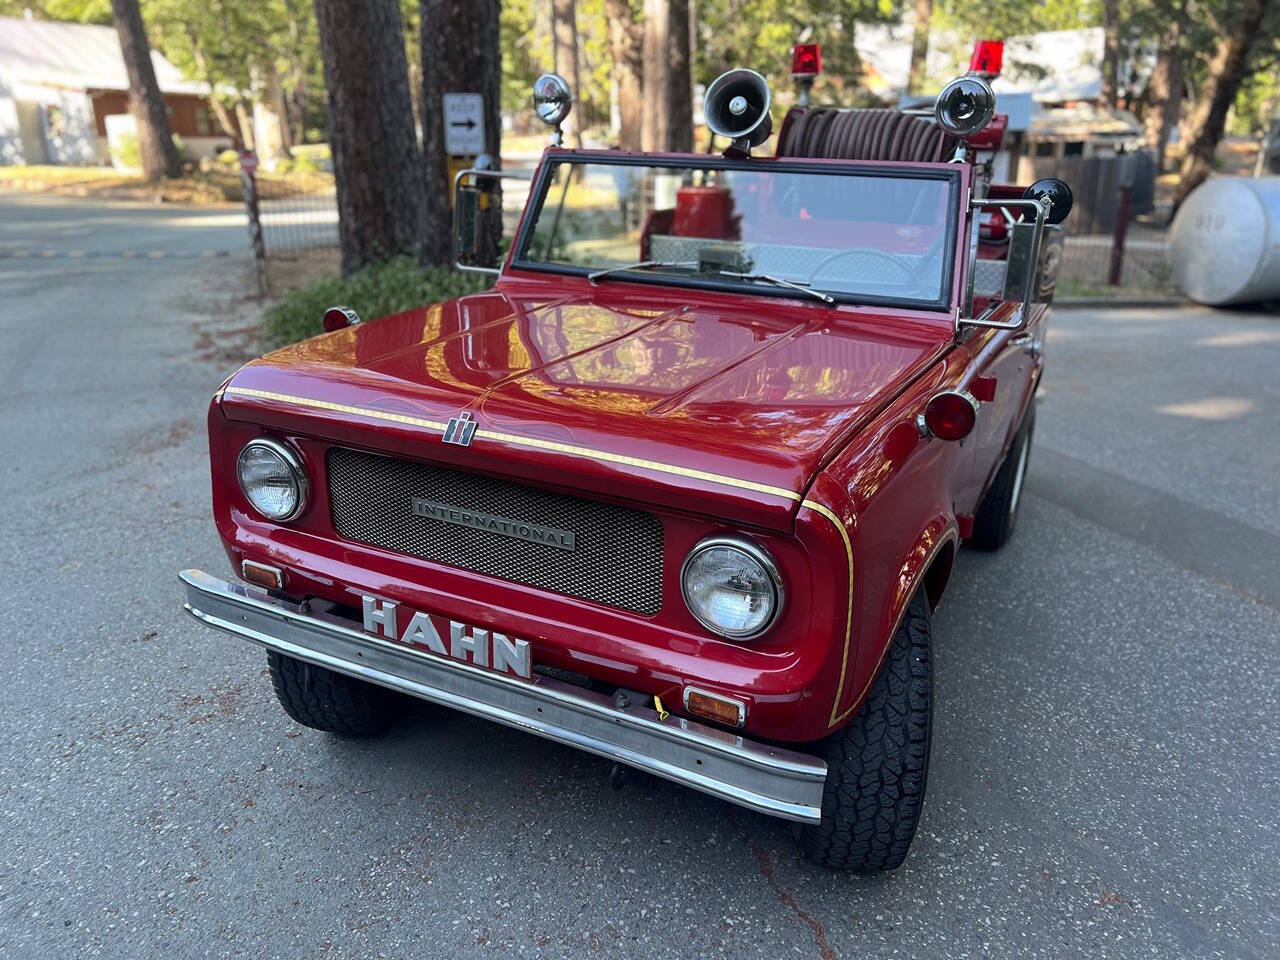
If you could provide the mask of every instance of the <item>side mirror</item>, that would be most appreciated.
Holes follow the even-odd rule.
[[[478,187],[459,183],[455,191],[455,259],[460,261],[466,258],[473,258],[480,252],[479,223],[482,191]]]
[[[493,189],[494,182],[481,187],[478,180],[496,181],[507,179],[530,181],[533,177],[532,172],[513,172],[484,168],[468,168],[458,172],[454,180],[453,231],[455,250],[455,267],[460,270],[495,275],[501,273],[498,267],[465,262],[485,256],[487,247],[491,258],[501,230],[501,193]],[[486,235],[485,222],[492,217],[499,217],[496,233],[491,237]]]
[[[1010,238],[1002,299],[1008,301],[1041,303],[1051,301],[1055,290],[1057,272],[1062,259],[1064,240],[1062,228],[1046,223],[1037,243],[1035,223],[1021,222],[1010,226]]]
[[[977,317],[956,316],[957,332],[963,325],[1000,329],[1021,329],[1027,322],[1029,305],[1052,297],[1057,265],[1061,257],[1061,239],[1058,237],[1056,256],[1046,237],[1062,232],[1057,224],[1070,212],[1070,192],[1064,183],[1041,181],[1028,190],[1022,199],[986,198],[971,200],[971,208],[1020,208],[1034,216],[1034,221],[1025,219],[1010,224],[1010,236],[1002,294]],[[1007,320],[994,320],[995,312],[1011,303],[1019,306],[1012,318]],[[1051,223],[1049,217],[1056,200],[1059,212],[1058,220]]]

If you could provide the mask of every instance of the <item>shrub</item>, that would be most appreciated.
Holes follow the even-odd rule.
[[[267,335],[275,343],[281,345],[305,339],[322,332],[322,316],[327,308],[336,305],[351,306],[365,321],[482,290],[490,284],[484,276],[464,273],[449,267],[422,268],[411,256],[401,256],[388,261],[367,266],[347,277],[336,276],[323,278],[300,290],[290,293],[266,312]]]
[[[315,173],[320,171],[321,167],[311,155],[307,154],[299,154],[294,156],[292,163],[292,170],[298,173]]]
[[[228,166],[234,166],[238,165],[239,155],[235,149],[227,149],[218,153],[216,158],[218,163]]]
[[[127,132],[118,135],[116,142],[111,150],[112,159],[119,166],[131,169],[137,169],[142,167],[139,139],[135,133]]]

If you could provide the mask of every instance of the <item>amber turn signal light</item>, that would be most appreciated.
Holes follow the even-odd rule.
[[[975,426],[978,404],[972,395],[962,390],[947,390],[934,395],[927,403],[917,422],[922,434],[945,440],[960,440],[968,436]]]
[[[268,589],[279,590],[283,588],[283,572],[278,568],[248,560],[242,560],[242,577],[245,581]]]
[[[684,705],[687,712],[730,726],[741,727],[745,721],[746,707],[742,702],[703,690],[686,686],[683,693]]]

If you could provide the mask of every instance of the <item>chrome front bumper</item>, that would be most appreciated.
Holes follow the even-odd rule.
[[[179,574],[186,587],[186,609],[200,621],[280,653],[590,752],[760,812],[804,823],[819,822],[826,763],[811,756],[774,747],[672,715],[663,720],[649,707],[618,708],[610,697],[538,674],[532,682],[430,655],[365,633],[352,621],[319,611],[301,612],[298,607],[252,587],[229,583],[193,569]]]

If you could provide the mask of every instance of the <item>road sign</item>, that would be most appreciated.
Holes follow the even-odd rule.
[[[258,167],[258,159],[256,153],[251,150],[241,150],[239,154],[239,161],[241,169],[244,173],[250,176],[255,175]]]
[[[475,156],[484,152],[484,102],[482,93],[444,93],[443,106],[446,154],[453,156]]]

